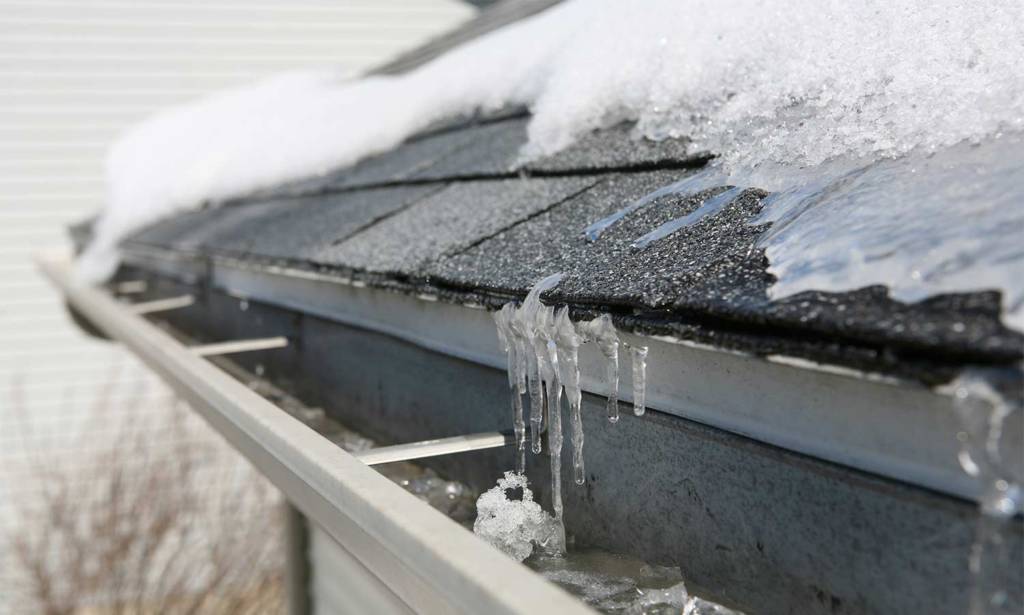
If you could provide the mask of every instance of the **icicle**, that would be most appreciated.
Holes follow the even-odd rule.
[[[512,325],[515,313],[515,306],[511,302],[495,313],[494,318],[496,323],[499,340],[507,355],[508,366],[507,371],[513,415],[513,428],[517,446],[516,469],[517,473],[522,474],[525,469],[525,425],[522,402],[522,395],[525,391],[525,382],[521,382],[525,377],[525,371],[520,369],[520,360],[519,343]]]
[[[543,395],[542,378],[536,354],[532,342],[528,352],[528,381],[530,401],[530,421],[531,449],[534,454],[539,454],[542,449],[540,437],[543,425]]]
[[[526,341],[528,378],[531,404],[530,423],[532,450],[535,454],[541,453],[541,443],[540,436],[543,424],[543,377],[541,372],[545,358],[546,351],[543,346],[538,348],[537,316],[541,307],[540,294],[554,287],[561,281],[562,273],[557,273],[544,278],[531,289],[518,312],[516,321]]]
[[[635,416],[642,416],[645,412],[646,378],[646,359],[648,352],[648,347],[629,346],[632,363],[633,397],[633,411]]]
[[[509,387],[512,395],[513,422],[518,447],[517,470],[522,473],[525,465],[525,426],[522,398],[525,393],[530,397],[530,418],[531,448],[534,453],[541,453],[541,434],[546,414],[550,468],[552,475],[552,502],[557,530],[552,539],[556,551],[564,546],[563,507],[561,489],[561,453],[564,442],[561,399],[564,390],[569,406],[569,417],[573,448],[572,457],[574,482],[585,484],[584,437],[578,351],[581,342],[595,342],[605,359],[608,392],[607,414],[611,423],[618,421],[619,338],[609,315],[602,315],[588,322],[572,324],[567,306],[557,311],[540,303],[540,294],[560,283],[561,273],[543,279],[531,289],[520,307],[508,303],[494,316],[500,342],[507,354]],[[634,412],[639,415],[645,410],[645,373],[646,347],[629,347],[632,359],[634,390]]]
[[[1011,531],[1013,517],[1024,509],[1024,495],[1022,491],[1020,469],[1013,461],[1003,459],[1001,448],[1005,422],[1012,414],[1023,411],[1020,403],[1007,399],[993,385],[989,379],[979,373],[968,373],[958,379],[952,386],[955,410],[964,428],[957,436],[963,446],[959,458],[964,471],[979,480],[984,491],[980,505],[980,514],[969,560],[971,583],[969,615],[982,615],[1007,609],[1007,591],[1000,584],[1001,572],[1010,565],[1010,547],[1006,538]]]
[[[556,528],[555,545],[549,545],[549,551],[555,551],[559,554],[564,553],[565,537],[561,479],[561,461],[563,442],[561,407],[562,386],[560,376],[560,367],[554,322],[554,310],[550,307],[542,306],[537,309],[535,318],[537,337],[537,356],[545,386],[545,396],[547,420],[548,448],[551,478],[552,505]]]
[[[606,360],[606,380],[608,388],[608,398],[606,407],[608,420],[613,423],[619,421],[618,398],[619,366],[619,343],[616,331],[609,315],[604,314],[587,323],[583,323],[582,327],[586,332],[586,338],[595,342]]]
[[[531,434],[533,438],[532,449],[535,454],[539,454],[541,450],[540,434],[542,430],[546,404],[550,404],[551,400],[558,393],[555,387],[557,383],[555,369],[551,362],[548,349],[549,337],[546,324],[550,317],[552,308],[539,305],[533,313],[532,321],[532,359],[536,367],[536,377],[531,380]],[[538,395],[534,404],[534,390]]]
[[[583,455],[584,436],[581,412],[582,398],[579,381],[578,350],[580,339],[568,315],[568,308],[562,308],[555,317],[554,324],[555,339],[557,340],[560,374],[570,408],[569,416],[572,436],[574,478],[575,484],[582,485],[585,481],[585,471]]]
[[[562,498],[561,473],[561,455],[563,440],[559,395],[554,399],[549,399],[548,418],[548,428],[547,433],[551,479],[551,493],[553,513],[556,528],[552,544],[547,545],[548,552],[559,555],[564,554],[565,544],[564,512]]]

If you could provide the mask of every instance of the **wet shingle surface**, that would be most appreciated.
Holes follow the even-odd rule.
[[[466,145],[453,150],[429,167],[413,175],[414,180],[435,180],[456,177],[493,177],[515,173],[520,150],[526,142],[526,126],[529,118],[521,117],[498,122],[494,122],[471,127],[460,133],[468,137]]]
[[[251,255],[291,260],[310,257],[309,250],[344,239],[428,195],[442,189],[444,184],[388,187],[307,197],[278,198],[187,213],[158,223],[138,233],[130,242],[186,251],[200,251],[212,254]]]
[[[290,184],[223,207],[185,214],[139,232],[127,245],[153,245],[177,250],[248,258],[256,262],[285,262],[343,276],[364,275],[368,283],[415,292],[426,290],[453,301],[472,300],[492,305],[525,294],[533,283],[551,273],[562,272],[565,278],[545,299],[571,305],[580,314],[611,312],[619,325],[640,331],[666,334],[758,354],[785,354],[907,376],[930,382],[946,381],[967,363],[1012,364],[1024,358],[1024,337],[1001,326],[998,293],[978,293],[937,297],[911,305],[893,301],[882,286],[844,293],[811,292],[773,301],[768,294],[773,281],[758,240],[767,226],[754,223],[765,193],[754,188],[737,192],[726,205],[640,250],[631,244],[665,222],[692,214],[727,188],[723,185],[692,194],[668,194],[623,217],[594,242],[583,239],[584,227],[691,173],[708,159],[682,139],[657,143],[634,140],[627,125],[600,131],[559,154],[519,167],[519,152],[526,138],[527,117],[515,111],[455,124],[445,124],[399,148],[348,169]]]
[[[516,179],[455,183],[391,217],[336,245],[325,246],[310,258],[318,264],[338,266],[374,272],[390,272],[408,275],[417,273],[428,263],[464,249],[516,223],[553,206],[584,190],[597,180],[587,177]]]
[[[621,170],[634,169],[639,170],[665,167],[700,166],[710,158],[706,153],[694,150],[687,139],[671,139],[655,142],[632,135],[632,125],[620,124],[605,130],[597,131],[583,137],[571,146],[560,152],[524,165],[527,170],[548,173],[559,173],[616,169]]]
[[[209,238],[207,245],[210,251],[272,257],[288,260],[311,258],[320,247],[344,240],[398,212],[433,193],[443,189],[443,185],[413,185],[371,189],[314,197],[276,200],[252,206],[236,206],[231,209],[244,210],[250,207],[259,207],[264,210],[259,219],[248,218],[240,221],[229,231],[223,228]]]

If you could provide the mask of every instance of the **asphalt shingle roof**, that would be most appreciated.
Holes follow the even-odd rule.
[[[999,295],[993,292],[937,297],[911,305],[892,300],[881,286],[845,293],[808,292],[776,302],[769,299],[768,261],[756,242],[768,225],[753,222],[765,193],[755,189],[744,190],[723,209],[639,251],[630,244],[661,223],[693,212],[704,200],[725,190],[721,186],[693,194],[667,194],[623,218],[592,243],[581,236],[585,226],[693,172],[709,159],[682,139],[653,143],[634,139],[627,124],[596,132],[559,154],[521,166],[518,153],[526,138],[527,118],[515,110],[507,114],[450,122],[393,150],[355,166],[262,192],[221,207],[181,215],[137,233],[125,246],[152,245],[211,256],[223,255],[365,277],[369,284],[418,292],[431,291],[454,300],[471,299],[494,305],[524,294],[533,283],[558,270],[565,276],[545,300],[571,304],[580,314],[610,311],[623,327],[668,334],[760,354],[782,353],[914,377],[930,382],[946,380],[966,363],[1011,364],[1024,357],[1024,336],[1003,327],[999,319]]]

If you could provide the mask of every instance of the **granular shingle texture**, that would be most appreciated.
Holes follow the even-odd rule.
[[[455,183],[399,213],[336,245],[326,246],[310,258],[318,264],[339,266],[375,272],[415,273],[428,263],[464,249],[525,219],[557,204],[589,187],[595,180],[588,177],[517,179]]]
[[[948,380],[965,364],[1017,364],[1024,356],[1024,336],[1001,325],[998,292],[937,296],[912,305],[894,301],[883,286],[842,293],[808,292],[781,300],[770,300],[768,291],[774,281],[758,240],[769,226],[755,222],[765,193],[754,188],[735,192],[723,207],[705,215],[702,206],[727,189],[722,185],[694,193],[666,194],[621,218],[593,242],[583,239],[583,228],[682,178],[708,160],[685,140],[637,141],[626,124],[596,132],[568,150],[525,165],[518,164],[528,118],[519,110],[444,123],[394,150],[355,166],[266,191],[226,206],[181,215],[137,233],[125,246],[155,246],[214,257],[225,255],[258,263],[286,263],[344,277],[363,276],[369,284],[494,305],[524,294],[539,278],[561,271],[564,279],[544,300],[572,305],[578,316],[610,311],[620,326],[643,332],[666,334],[757,354],[784,354],[917,378],[930,383]],[[665,222],[696,213],[699,220],[639,250],[633,242]]]

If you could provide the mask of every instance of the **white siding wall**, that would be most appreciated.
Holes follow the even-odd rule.
[[[119,348],[84,338],[67,318],[57,297],[36,273],[30,259],[34,251],[64,242],[64,225],[93,213],[103,202],[103,154],[109,142],[120,130],[156,109],[282,70],[329,64],[341,66],[355,74],[452,27],[472,15],[473,9],[455,0],[151,0],[0,0],[0,533],[11,529],[10,503],[32,491],[24,482],[25,448],[42,451],[49,460],[75,460],[77,451],[67,449],[68,436],[82,426],[101,400],[110,416],[128,416],[157,407],[170,395],[152,375]],[[0,585],[6,567],[0,558]]]

